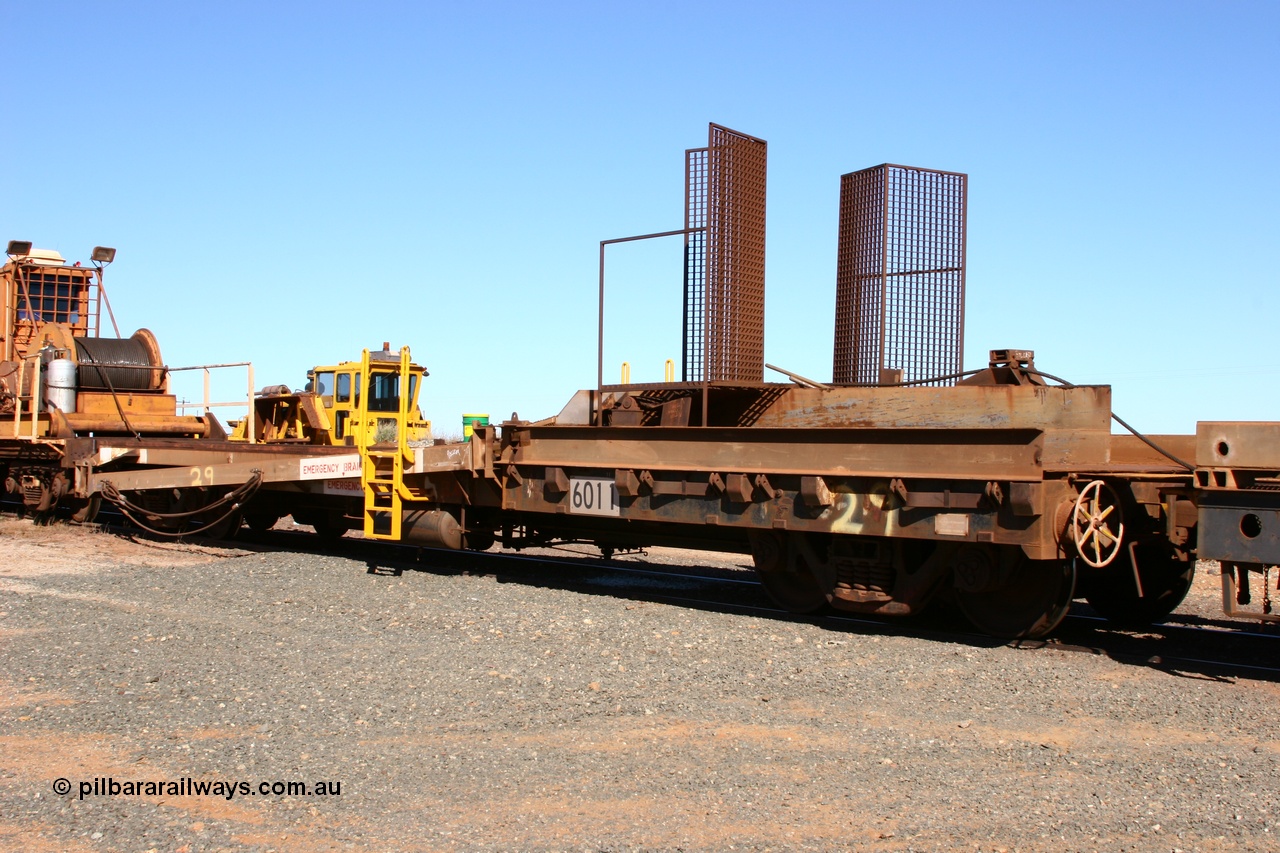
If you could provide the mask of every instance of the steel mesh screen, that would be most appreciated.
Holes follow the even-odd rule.
[[[21,306],[18,319],[31,319],[37,322],[66,324],[79,327],[81,314],[85,307],[91,278],[85,271],[60,268],[48,269],[34,268],[25,275],[26,292],[22,296],[29,296],[30,301]]]
[[[45,324],[66,324],[77,336],[96,336],[98,332],[97,302],[99,289],[95,271],[89,268],[27,264],[13,264],[6,275],[0,278],[0,290],[7,290],[12,312],[9,339],[3,351],[11,356],[22,357],[40,345],[38,330]],[[4,330],[0,326],[0,340],[4,340]]]
[[[706,239],[707,199],[707,171],[708,149],[703,148],[686,150],[686,204],[685,229],[703,229],[686,233],[684,289],[684,326],[682,344],[682,381],[696,381],[703,376],[706,305]]]
[[[837,300],[833,378],[836,383],[875,384],[882,368],[902,369],[904,381],[926,380],[959,372],[962,365],[967,175],[887,164],[842,176],[837,271]],[[955,380],[939,380],[929,384],[949,384]]]
[[[705,227],[704,231],[691,236],[686,261],[686,299],[684,377],[686,381],[763,381],[765,218],[767,142],[714,124],[710,126],[708,148],[686,152],[686,227]]]

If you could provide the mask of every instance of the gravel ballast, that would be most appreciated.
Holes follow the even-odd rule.
[[[41,544],[6,535],[0,595],[0,847],[17,850],[778,850],[851,848],[877,850],[1280,850],[1280,741],[1276,729],[1277,686],[1269,681],[1180,672],[1065,651],[972,645],[692,608],[539,584],[536,572],[491,577],[425,569],[378,576],[361,559],[283,552],[217,551],[141,560],[128,548],[105,548],[106,534],[69,533],[68,557],[40,571],[19,571],[23,555]],[[126,781],[341,784],[340,795],[154,793],[80,796],[81,782]],[[65,796],[53,792],[57,778],[72,783]]]

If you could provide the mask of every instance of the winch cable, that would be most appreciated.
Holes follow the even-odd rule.
[[[964,378],[981,373],[985,372],[991,368],[984,368],[964,371],[930,378],[911,380],[893,383],[871,383],[871,387],[905,387],[928,384]]]
[[[1149,438],[1135,429],[1118,415],[1112,412],[1110,417],[1140,440],[1157,452],[1189,471],[1194,471],[1195,467],[1187,462],[1161,447]],[[1024,369],[1024,371],[1060,383],[1063,387],[1074,388],[1079,387],[1059,377],[1034,369]]]
[[[1189,471],[1194,471],[1196,467],[1161,447],[1145,435],[1134,428],[1113,411],[1109,416],[1126,430],[1160,454]],[[991,368],[983,368],[924,379],[893,383],[882,383],[874,387],[904,387],[929,384],[963,378],[984,372]],[[1080,387],[1057,376],[1032,368],[1018,367],[1021,372],[1042,377],[1058,383],[1063,387],[1074,388]]]
[[[193,510],[170,513],[157,512],[135,504],[109,480],[102,480],[100,491],[103,497],[119,509],[133,524],[154,535],[170,538],[179,538],[193,531],[174,532],[158,529],[142,521],[137,516],[143,516],[152,522],[167,520],[177,523],[204,514],[223,505],[230,504],[227,510],[214,520],[204,523],[201,528],[213,527],[232,517],[259,488],[263,478],[261,470],[254,468],[248,481],[215,501]]]

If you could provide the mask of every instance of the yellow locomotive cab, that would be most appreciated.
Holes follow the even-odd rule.
[[[285,386],[267,387],[255,400],[253,417],[238,421],[230,438],[234,441],[249,441],[249,423],[254,427],[254,442],[284,443],[332,446],[361,446],[396,441],[396,415],[400,410],[401,378],[400,354],[391,352],[387,343],[382,350],[369,353],[368,376],[364,375],[362,361],[351,361],[316,367],[308,373],[308,382],[301,391],[291,391]],[[407,372],[408,414],[406,421],[406,440],[412,445],[431,441],[431,424],[423,418],[418,403],[421,380],[428,372],[420,365],[409,363]],[[368,394],[366,414],[361,416],[361,397]]]

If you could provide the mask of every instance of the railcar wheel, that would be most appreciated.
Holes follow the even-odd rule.
[[[257,533],[262,533],[271,529],[279,520],[281,516],[277,513],[273,511],[246,511],[244,514],[244,522],[251,530]]]
[[[1018,549],[998,549],[969,546],[958,552],[954,562],[955,598],[961,610],[974,626],[985,633],[1004,639],[1035,639],[1044,637],[1057,627],[1068,612],[1075,591],[1076,574],[1073,560],[1029,561]]]
[[[326,542],[335,542],[344,537],[348,529],[347,525],[326,516],[322,516],[312,521],[312,525],[317,535]]]
[[[487,530],[468,530],[464,536],[464,542],[466,549],[474,551],[487,551],[496,543],[496,537],[493,531]]]
[[[184,491],[165,489],[150,489],[105,496],[108,500],[121,509],[128,524],[149,533],[165,536],[175,536],[186,533],[189,519],[172,517],[175,514],[192,510],[192,498]]]
[[[1133,566],[1127,548],[1124,557],[1104,571],[1091,571],[1081,577],[1084,598],[1104,618],[1121,625],[1142,626],[1164,621],[1182,602],[1192,585],[1195,569],[1195,562],[1178,560],[1172,550],[1161,543],[1136,544],[1133,550],[1137,558],[1137,584],[1135,580]]]
[[[71,516],[72,521],[82,524],[88,524],[93,522],[96,518],[100,509],[101,503],[101,493],[95,493],[88,498],[78,501],[76,507]]]
[[[204,523],[199,527],[192,530],[193,534],[221,540],[231,540],[235,539],[241,528],[243,521],[243,513],[239,509],[221,518],[215,518],[212,522]]]
[[[780,606],[790,612],[800,614],[815,613],[827,607],[831,601],[835,585],[834,573],[829,564],[817,556],[809,542],[800,539],[804,534],[785,535],[774,531],[753,531],[750,535],[751,550],[758,577],[771,598]]]
[[[297,509],[292,514],[292,518],[295,524],[312,526],[318,537],[325,541],[335,541],[343,537],[350,527],[346,522],[345,517],[340,511],[320,509]]]

